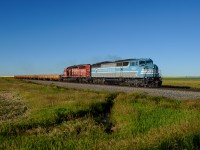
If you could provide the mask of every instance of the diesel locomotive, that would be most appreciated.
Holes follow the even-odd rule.
[[[161,77],[159,73],[159,69],[157,65],[153,63],[153,60],[148,58],[144,58],[142,59],[129,59],[114,61],[106,61],[90,65],[91,64],[84,64],[72,66],[65,68],[64,71],[63,75],[61,75],[59,80],[71,82],[87,83],[106,84],[126,85],[130,86],[139,87],[161,87],[162,83],[162,81]]]

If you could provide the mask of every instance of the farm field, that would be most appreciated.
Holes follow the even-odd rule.
[[[164,77],[162,78],[163,80],[163,86],[170,86],[174,87],[172,86],[183,87],[187,87],[193,89],[200,90],[200,77]]]
[[[200,99],[180,101],[173,99],[152,96],[142,93],[106,92],[87,90],[80,90],[61,88],[54,85],[42,85],[25,81],[22,81],[10,78],[0,78],[0,149],[137,149],[200,149]],[[164,83],[170,83],[166,78]]]

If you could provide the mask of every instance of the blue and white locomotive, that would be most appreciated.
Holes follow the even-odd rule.
[[[154,62],[150,59],[145,58],[143,59],[128,59],[111,62],[110,61],[93,64],[91,67],[91,76],[93,80],[93,82],[99,83],[103,81],[103,83],[112,84],[122,84],[139,87],[159,87],[162,85],[162,81],[159,72],[158,66],[152,63]]]

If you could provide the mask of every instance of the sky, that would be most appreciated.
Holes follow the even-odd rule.
[[[91,64],[102,61],[109,61],[132,58],[151,58],[158,66],[163,76],[200,76],[200,0],[0,0],[0,75],[48,74],[62,74],[65,67],[72,65],[82,64],[87,63]]]

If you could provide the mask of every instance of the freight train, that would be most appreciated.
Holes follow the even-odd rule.
[[[162,81],[161,77],[159,73],[159,69],[157,65],[153,63],[153,60],[149,58],[144,58],[142,59],[127,59],[115,61],[106,61],[94,64],[85,64],[70,66],[64,69],[64,73],[61,75],[44,75],[22,76],[15,76],[15,78],[20,79],[32,79],[55,80],[71,82],[84,83],[104,84],[125,85],[137,87],[161,87],[162,85]]]

